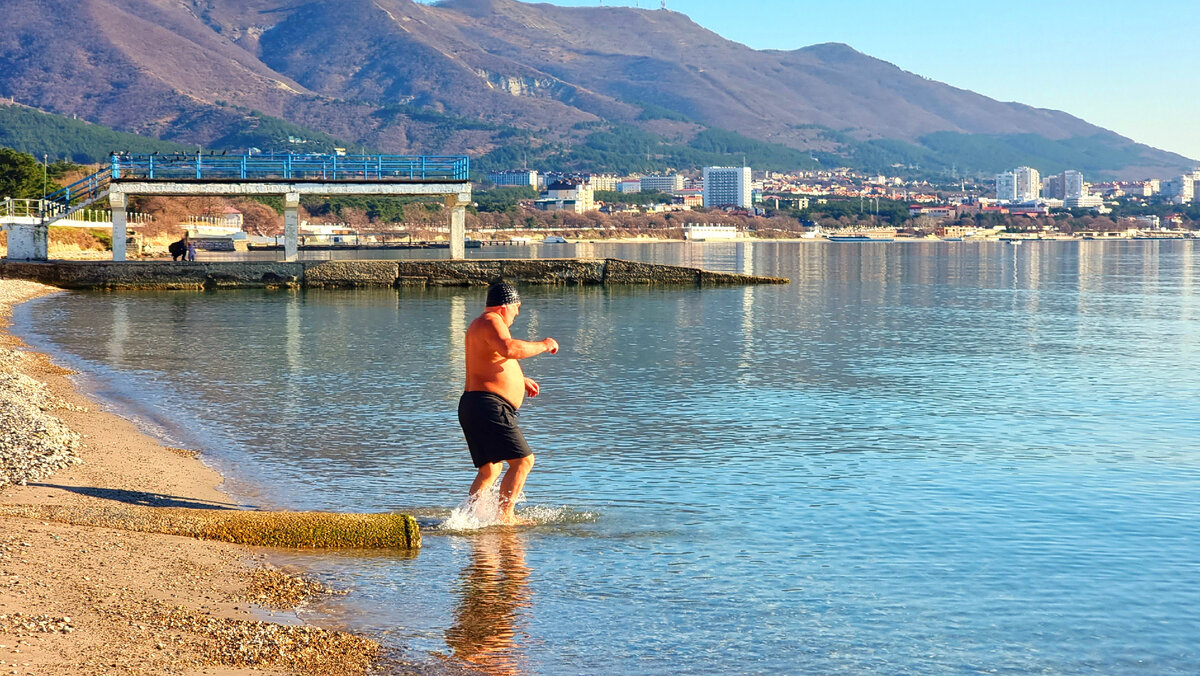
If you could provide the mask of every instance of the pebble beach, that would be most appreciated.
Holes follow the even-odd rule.
[[[13,484],[21,485],[44,478],[57,470],[79,462],[77,450],[81,438],[52,413],[57,409],[70,408],[70,404],[52,395],[45,384],[26,375],[24,369],[29,367],[33,358],[30,353],[17,348],[14,340],[5,333],[0,346],[0,488]],[[18,280],[5,280],[0,283],[0,327],[4,326],[14,305],[53,291],[49,286]]]
[[[314,597],[336,592],[293,571],[274,568],[263,551],[233,544],[0,515],[0,675],[183,673],[208,674],[357,674],[404,671],[402,665],[381,666],[378,645],[367,638],[301,622],[294,609]],[[6,330],[15,305],[59,290],[31,282],[0,278],[0,513],[52,507],[104,511],[116,505],[179,505],[217,509],[239,508],[217,489],[223,479],[190,453],[168,448],[77,392],[67,371],[22,344]]]

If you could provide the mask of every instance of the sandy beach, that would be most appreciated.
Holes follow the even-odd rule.
[[[355,635],[301,624],[291,609],[311,594],[328,592],[316,584],[270,567],[266,552],[231,544],[0,516],[0,674],[82,674],[145,673],[240,674],[245,673],[368,674],[378,653],[378,644]],[[235,508],[218,488],[223,478],[187,450],[168,448],[77,392],[67,372],[42,355],[30,351],[6,331],[13,305],[58,290],[29,282],[0,279],[0,477],[0,509],[26,505],[56,505],[99,509],[114,503],[178,507]]]

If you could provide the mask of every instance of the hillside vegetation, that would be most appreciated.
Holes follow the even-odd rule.
[[[124,132],[19,105],[0,105],[0,146],[12,148],[39,158],[46,154],[51,160],[64,160],[82,164],[95,164],[103,162],[111,152],[152,153],[194,152],[197,147]],[[228,150],[242,152],[252,147],[267,151],[282,151],[331,153],[333,148],[346,145],[329,135],[253,111],[246,111],[240,124],[230,127],[227,133],[211,140],[205,149]]]
[[[188,150],[187,146],[129,133],[115,131],[106,127],[43,112],[20,105],[0,105],[0,146],[9,147],[41,159],[44,154],[52,160],[67,160],[82,164],[94,164],[102,162],[111,152],[121,150],[137,153],[176,152]]]

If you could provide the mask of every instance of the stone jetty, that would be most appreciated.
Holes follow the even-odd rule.
[[[790,283],[784,278],[707,271],[696,268],[635,262],[618,259],[493,259],[489,260],[363,260],[278,262],[264,261],[183,263],[167,261],[136,262],[86,261],[25,262],[0,260],[0,278],[31,280],[61,288],[78,289],[207,290],[249,288],[322,288],[483,286],[501,278],[517,283],[539,285],[611,285],[718,286]]]
[[[197,509],[134,505],[111,501],[107,503],[82,506],[39,505],[0,505],[0,515],[140,532],[168,534],[254,546],[282,548],[369,549],[419,549],[421,545],[420,527],[410,515],[386,513],[358,514],[323,512],[247,511],[231,509]]]

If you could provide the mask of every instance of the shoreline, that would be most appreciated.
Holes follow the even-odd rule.
[[[311,581],[278,570],[269,564],[269,550],[212,541],[0,516],[0,674],[94,674],[178,671],[227,674],[262,673],[367,674],[380,648],[370,639],[301,622],[293,610],[306,598],[330,591]],[[51,428],[53,418],[79,437],[62,434],[67,452],[79,456],[76,465],[57,457],[48,478],[33,469],[27,485],[10,484],[0,475],[0,506],[55,505],[99,509],[114,503],[230,509],[238,506],[218,488],[225,478],[202,462],[194,451],[168,448],[78,391],[69,371],[55,364],[47,355],[33,351],[8,331],[15,305],[61,290],[31,282],[0,278],[0,377],[12,396],[35,402],[33,427]],[[18,431],[7,440],[20,455],[41,434]]]

